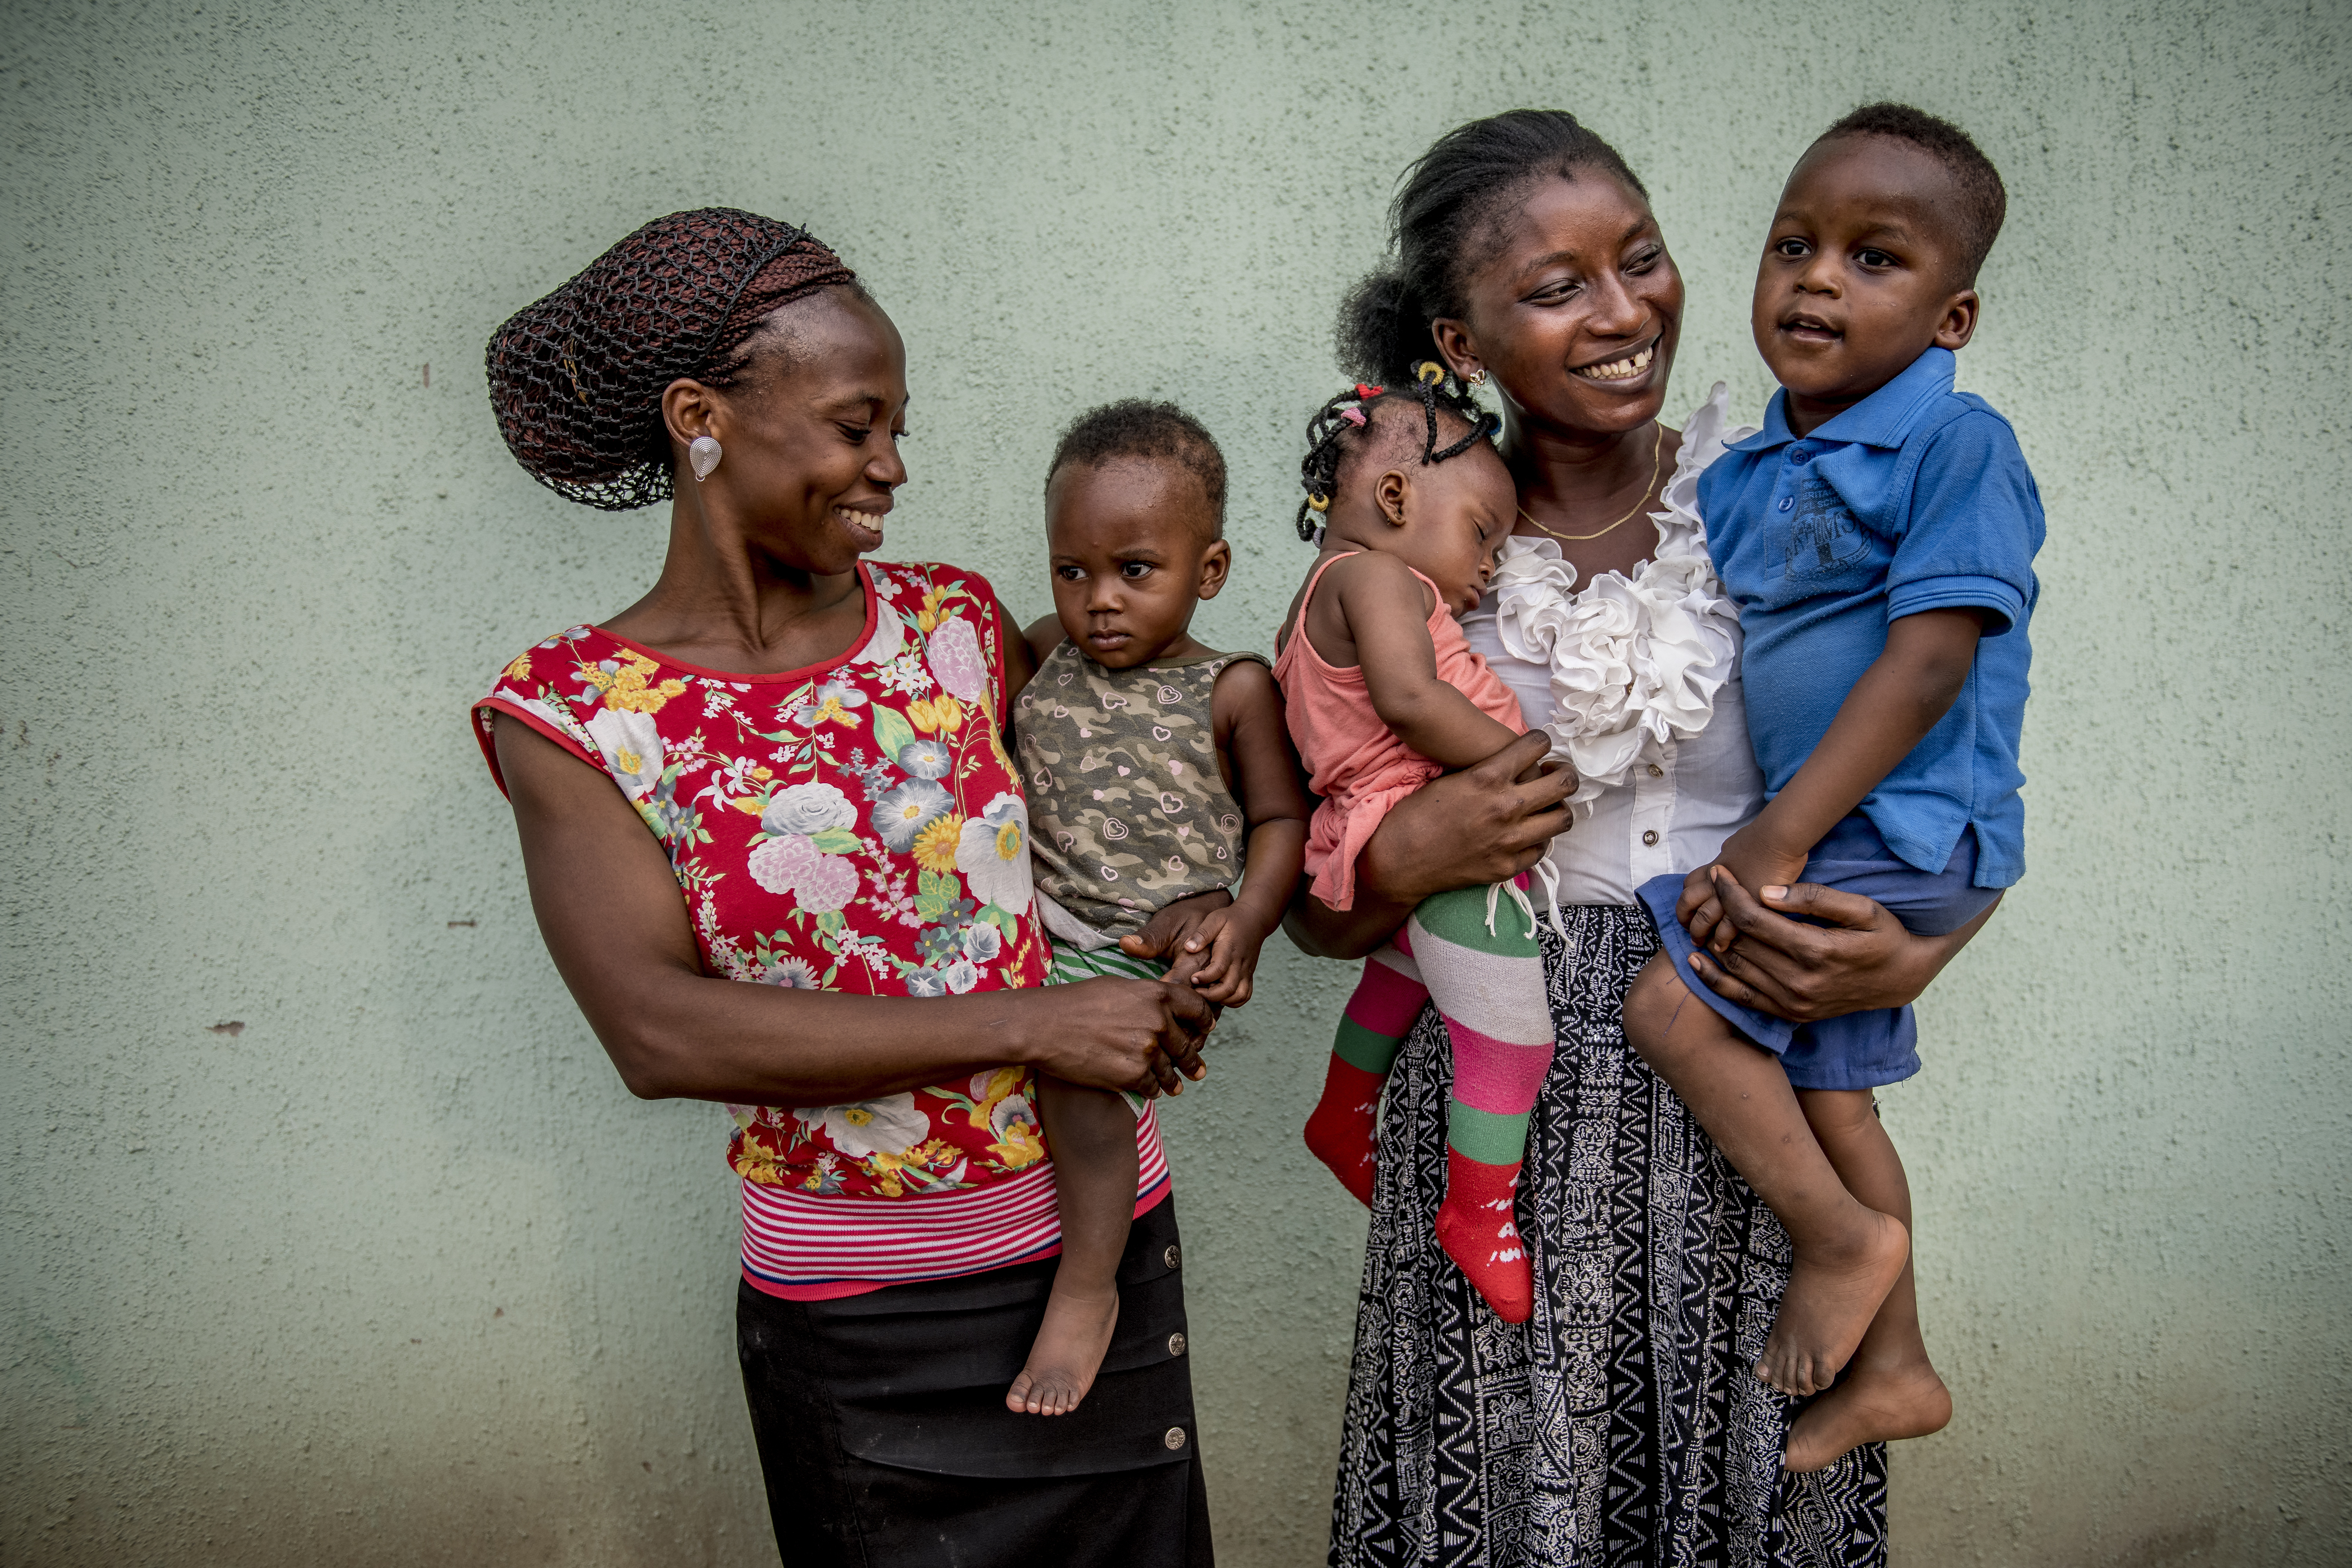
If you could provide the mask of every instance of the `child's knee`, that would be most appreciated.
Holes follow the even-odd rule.
[[[1628,989],[1623,1007],[1624,1030],[1630,1042],[1647,1058],[1663,1043],[1679,1009],[1694,999],[1665,954],[1660,953],[1647,961]]]
[[[1819,1138],[1825,1140],[1834,1137],[1849,1139],[1861,1136],[1883,1136],[1877,1114],[1874,1093],[1867,1089],[1851,1091],[1796,1089],[1796,1095],[1804,1116]]]

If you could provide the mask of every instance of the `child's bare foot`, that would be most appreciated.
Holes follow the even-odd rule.
[[[1835,1244],[1815,1243],[1797,1250],[1789,1284],[1755,1375],[1784,1394],[1804,1397],[1826,1389],[1854,1352],[1881,1305],[1900,1278],[1910,1250],[1906,1227],[1890,1216],[1857,1205],[1862,1217],[1850,1239]]]
[[[1953,1405],[1947,1386],[1925,1360],[1895,1366],[1855,1365],[1842,1381],[1803,1410],[1791,1427],[1783,1465],[1788,1470],[1801,1473],[1821,1469],[1862,1443],[1923,1437],[1942,1429],[1949,1421]]]
[[[1062,1290],[1058,1279],[1027,1362],[1005,1396],[1008,1408],[1016,1413],[1055,1416],[1073,1412],[1089,1391],[1108,1348],[1118,1316],[1118,1300],[1115,1288],[1098,1297]]]

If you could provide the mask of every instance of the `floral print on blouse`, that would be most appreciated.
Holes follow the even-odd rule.
[[[824,664],[773,675],[728,674],[680,664],[585,624],[550,638],[514,659],[475,708],[478,739],[496,775],[491,713],[509,713],[608,773],[667,852],[709,973],[739,981],[877,995],[930,997],[1041,984],[1051,956],[1034,916],[1026,807],[999,733],[1005,703],[996,601],[984,579],[944,566],[863,563],[866,630],[853,652]],[[1034,1164],[1045,1155],[1029,1071],[1005,1066],[947,1084],[854,1104],[796,1108],[735,1106],[730,1163],[748,1181],[814,1193],[886,1197],[969,1190]]]

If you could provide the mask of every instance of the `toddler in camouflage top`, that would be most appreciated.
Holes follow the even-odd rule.
[[[1217,653],[1188,634],[1195,607],[1222,590],[1233,561],[1223,534],[1225,465],[1208,432],[1171,404],[1124,401],[1085,413],[1064,434],[1047,471],[1046,517],[1055,613],[1027,629],[1038,668],[1013,705],[1018,761],[1030,815],[1037,906],[1055,945],[1051,984],[1109,977],[1188,980],[1213,1004],[1246,1002],[1260,946],[1280,921],[1300,873],[1309,810],[1267,660],[1255,653]],[[1117,1270],[1139,1202],[1135,1111],[1118,1095],[1041,1077],[1038,1105],[1056,1173],[1063,1248],[1045,1322],[1006,1402],[1014,1411],[1058,1416],[1075,1408],[1091,1386],[1109,1345],[1118,1313]]]

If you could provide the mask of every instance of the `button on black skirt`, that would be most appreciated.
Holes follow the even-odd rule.
[[[1136,1220],[1118,1271],[1120,1315],[1103,1369],[1077,1412],[1056,1417],[1014,1415],[1003,1402],[1041,1323],[1055,1266],[1053,1259],[952,1280],[908,1284],[830,1301],[788,1301],[743,1286],[739,1291],[739,1350],[777,1540],[785,1568],[1207,1568],[1213,1562],[1189,1373],[1179,1239],[1172,1196]]]

